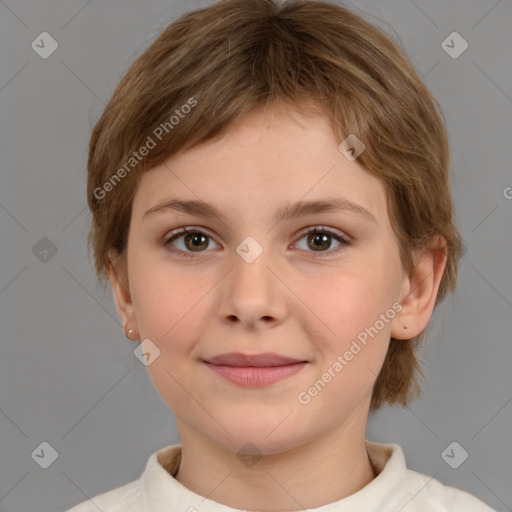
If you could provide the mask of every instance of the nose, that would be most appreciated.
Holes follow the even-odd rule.
[[[232,323],[238,323],[246,329],[253,329],[258,327],[267,328],[275,326],[283,322],[287,314],[286,287],[277,276],[276,262],[272,260],[270,250],[264,250],[261,254],[251,262],[235,253],[233,258],[232,269],[227,275],[221,288],[220,299],[218,309],[218,314],[222,321]]]

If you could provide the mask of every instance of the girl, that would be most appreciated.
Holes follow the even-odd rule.
[[[166,29],[126,72],[91,135],[88,165],[88,200],[93,219],[89,238],[100,282],[110,282],[127,337],[138,343],[135,352],[148,369],[156,389],[175,414],[181,443],[165,447],[150,456],[140,479],[82,502],[71,511],[290,511],[294,510],[387,512],[406,511],[486,512],[492,509],[474,497],[407,468],[400,446],[365,440],[368,413],[386,404],[406,404],[419,394],[417,348],[436,304],[455,286],[462,241],[453,221],[447,134],[440,109],[404,53],[385,34],[346,8],[319,1],[222,0],[204,9],[185,14]]]

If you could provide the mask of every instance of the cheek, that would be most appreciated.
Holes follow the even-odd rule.
[[[142,336],[151,340],[160,351],[159,355],[147,368],[155,387],[163,399],[173,410],[181,411],[190,404],[190,397],[185,388],[197,395],[193,386],[186,384],[194,369],[193,349],[201,336],[200,327],[208,320],[207,303],[205,296],[213,284],[208,282],[200,275],[184,275],[171,270],[166,266],[154,266],[149,274],[140,274],[134,282],[134,291],[133,296],[139,328]]]
[[[381,260],[380,266],[378,261],[364,262],[352,266],[350,271],[338,270],[314,279],[305,279],[298,288],[297,295],[302,298],[307,306],[304,310],[305,314],[301,317],[302,329],[308,333],[316,349],[316,355],[322,371],[334,364],[339,356],[344,356],[344,375],[351,374],[354,383],[359,379],[368,380],[375,376],[366,371],[364,379],[360,373],[355,374],[354,369],[363,367],[370,368],[377,374],[384,359],[388,345],[392,318],[394,317],[393,302],[394,277],[387,270],[388,265]],[[388,316],[381,320],[387,312]]]
[[[302,329],[308,333],[314,348],[317,367],[316,374],[302,389],[302,399],[310,397],[313,405],[311,410],[323,415],[331,421],[338,421],[339,415],[356,406],[364,397],[370,393],[382,366],[388,348],[391,314],[383,322],[380,316],[391,310],[390,296],[383,282],[369,273],[335,274],[326,279],[326,291],[322,292],[319,287],[311,287],[307,295],[308,313],[302,317]],[[309,328],[313,325],[319,325],[313,331]]]
[[[198,325],[198,316],[201,310],[202,300],[212,286],[196,271],[190,273],[178,272],[169,265],[152,262],[151,266],[146,264],[145,268],[152,268],[149,272],[134,272],[133,287],[132,293],[138,325],[142,335],[150,339],[161,349],[167,350],[172,349],[179,350],[181,340],[185,341],[193,335],[194,330]]]
[[[376,321],[381,313],[383,313],[392,306],[392,300],[393,294],[389,292],[392,287],[382,272],[367,268],[360,271],[343,272],[343,270],[327,274],[314,280],[310,278],[304,280],[299,289],[297,295],[303,299],[312,315],[317,317],[320,324],[324,326],[325,333],[342,338],[355,335],[357,331],[363,329]]]

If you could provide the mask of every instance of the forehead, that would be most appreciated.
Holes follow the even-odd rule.
[[[292,202],[337,197],[357,203],[369,210],[378,218],[386,214],[385,190],[382,182],[362,167],[357,160],[350,161],[337,149],[341,141],[337,139],[327,118],[320,115],[304,114],[294,110],[282,111],[265,111],[259,107],[247,114],[229,128],[223,137],[182,152],[143,174],[135,197],[133,209],[134,216],[142,217],[147,210],[171,196],[202,201],[213,204],[226,211],[241,212],[253,217],[274,214],[270,210]]]

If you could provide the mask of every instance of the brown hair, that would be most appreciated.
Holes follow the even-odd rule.
[[[294,0],[280,4],[272,0],[222,0],[206,8],[186,13],[167,27],[132,64],[116,88],[106,108],[91,134],[88,161],[88,204],[93,216],[88,241],[94,252],[96,273],[101,284],[106,285],[109,264],[118,265],[127,283],[125,258],[133,198],[142,172],[160,164],[178,152],[222,136],[232,123],[256,106],[289,106],[319,113],[329,119],[340,143],[348,134],[353,134],[367,146],[357,161],[385,183],[390,218],[399,247],[404,270],[411,271],[413,251],[431,244],[440,237],[446,241],[447,264],[440,286],[437,301],[441,300],[449,289],[454,291],[462,243],[453,219],[449,177],[450,159],[448,138],[441,109],[419,76],[403,50],[387,34],[347,8],[321,1]],[[382,368],[373,390],[371,408],[378,409],[383,402],[406,404],[420,393],[419,378],[422,374],[416,353],[423,334],[409,340],[392,339]],[[119,260],[112,261],[111,254],[119,255]],[[144,158],[134,158],[138,150]]]

